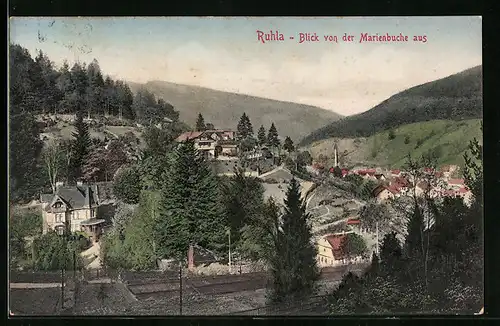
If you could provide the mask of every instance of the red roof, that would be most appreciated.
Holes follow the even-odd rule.
[[[397,175],[399,175],[401,171],[396,169],[397,170],[392,170],[391,173]]]
[[[347,224],[350,225],[356,224],[360,224],[360,220],[358,219],[348,219]]]
[[[402,177],[396,177],[394,180],[393,184],[395,184],[401,187],[405,187],[409,186],[409,181],[406,179]]]
[[[176,141],[179,142],[181,142],[192,139],[195,139],[202,135],[204,133],[201,131],[197,131],[195,132],[186,132],[177,137]]]
[[[332,248],[332,252],[335,259],[339,259],[343,256],[342,249],[342,243],[346,237],[346,235],[341,234],[343,235],[330,235],[325,237],[325,238]]]
[[[461,188],[456,192],[464,194],[468,192],[469,191],[465,188]]]
[[[448,182],[449,184],[462,185],[464,184],[464,179],[450,179]]]
[[[392,193],[392,194],[396,194],[399,192],[393,187],[389,187],[382,185],[378,186],[373,190],[373,195],[376,197],[385,190],[386,190]]]
[[[399,185],[398,185],[393,184],[388,187],[385,188],[391,192],[391,193],[396,194],[400,192],[401,188]]]

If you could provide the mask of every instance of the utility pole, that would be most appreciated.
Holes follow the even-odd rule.
[[[182,282],[182,260],[180,260],[179,263],[179,314],[182,315],[182,299],[183,295],[182,288],[183,287]]]
[[[229,242],[229,273],[231,273],[231,235],[230,228],[228,232]]]
[[[61,309],[64,309],[64,280],[65,276],[64,271],[64,266],[62,266],[61,271]]]
[[[377,243],[376,246],[377,256],[379,256],[379,237],[378,222],[376,222],[376,239]]]
[[[76,282],[76,250],[77,249],[73,250],[73,282],[77,283]]]

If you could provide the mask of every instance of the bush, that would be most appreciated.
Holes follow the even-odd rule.
[[[395,139],[396,136],[395,135],[394,130],[391,129],[388,134],[388,139],[391,140]]]
[[[409,144],[410,142],[410,137],[409,136],[405,136],[404,142],[405,144]]]
[[[64,237],[60,236],[54,231],[49,231],[49,232],[36,239],[33,244],[34,246],[33,250],[34,254],[34,268],[37,270],[50,271],[59,270],[63,268],[69,269],[73,269],[73,259],[74,251],[78,252],[76,256],[77,260],[76,265],[77,269],[83,267],[83,262],[79,254],[78,242],[67,241]]]

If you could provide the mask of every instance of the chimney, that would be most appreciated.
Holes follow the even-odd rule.
[[[188,268],[189,270],[193,270],[194,268],[194,249],[193,245],[191,245],[189,246],[188,255]]]

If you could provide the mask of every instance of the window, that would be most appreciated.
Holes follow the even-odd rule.
[[[62,213],[56,213],[55,220],[57,222],[64,222],[64,214]]]
[[[55,208],[61,208],[62,207],[62,203],[60,202],[56,202],[54,205]]]
[[[90,218],[94,218],[95,212],[94,214],[94,209],[90,209]]]

